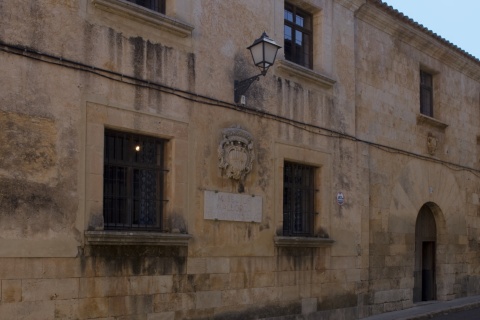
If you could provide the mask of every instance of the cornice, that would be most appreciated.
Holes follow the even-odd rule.
[[[282,60],[280,59],[275,62],[276,67],[275,72],[276,75],[285,77],[289,78],[291,77],[299,79],[303,82],[307,82],[328,89],[332,88],[336,81],[327,76],[312,70],[291,62],[287,60]]]
[[[359,9],[366,1],[367,0],[335,0],[335,2],[352,11],[355,11]]]
[[[140,22],[149,24],[155,27],[166,31],[183,38],[191,36],[194,27],[171,17],[153,11],[123,0],[92,0],[93,5],[97,8],[108,12],[140,21]]]
[[[87,244],[94,245],[133,245],[168,246],[188,246],[189,239],[193,237],[189,234],[171,233],[146,232],[106,231],[85,231],[85,237],[87,241]]]
[[[331,246],[335,242],[333,239],[329,238],[304,237],[298,237],[278,236],[274,236],[274,242],[277,247],[320,247]]]
[[[412,46],[438,60],[456,69],[479,82],[480,80],[480,61],[459,48],[410,19],[391,7],[388,6],[379,0],[367,0],[367,3],[360,8],[356,13],[356,17],[369,24]]]
[[[442,131],[444,131],[448,126],[449,125],[437,119],[421,114],[417,114],[417,124],[422,124],[427,125],[431,127],[436,128]]]

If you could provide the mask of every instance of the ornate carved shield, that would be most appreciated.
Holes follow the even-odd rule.
[[[242,182],[247,174],[251,171],[255,155],[252,136],[246,131],[240,128],[233,127],[222,130],[222,134],[223,138],[218,148],[219,168],[221,168],[227,177]]]

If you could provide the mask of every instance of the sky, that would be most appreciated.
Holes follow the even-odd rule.
[[[479,59],[480,59],[480,0],[382,0],[386,3],[420,24]]]

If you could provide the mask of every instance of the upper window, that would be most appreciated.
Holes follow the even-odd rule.
[[[126,0],[128,1],[147,8],[160,13],[165,14],[165,0]]]
[[[315,197],[315,167],[291,162],[285,162],[283,180],[284,184],[283,191],[283,236],[313,236],[313,227],[315,215],[315,205],[314,201]]]
[[[420,71],[420,110],[421,114],[428,116],[433,117],[433,78],[432,74],[424,71]]]
[[[106,130],[104,146],[104,223],[105,229],[111,229],[130,230],[134,229],[145,230],[162,230],[163,197],[164,175],[164,140],[156,138],[129,133]]]
[[[311,69],[313,64],[312,59],[313,55],[312,36],[312,15],[288,3],[285,3],[284,16],[284,46],[285,58],[288,60]]]

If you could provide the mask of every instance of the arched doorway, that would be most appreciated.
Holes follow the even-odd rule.
[[[413,302],[427,301],[436,299],[436,288],[435,259],[437,236],[437,230],[434,215],[429,205],[425,204],[421,208],[417,217],[415,231],[415,264],[414,279]]]

